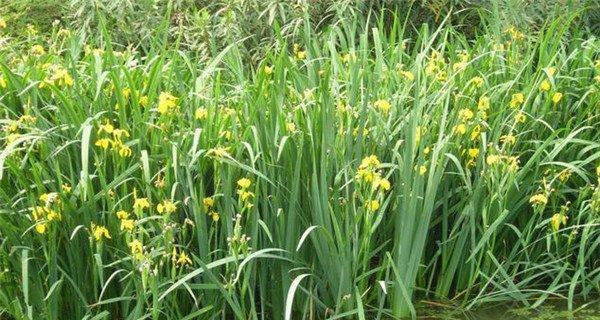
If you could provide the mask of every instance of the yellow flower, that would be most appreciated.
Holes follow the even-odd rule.
[[[103,139],[99,139],[95,142],[95,146],[99,147],[103,149],[107,149],[110,145],[111,140],[106,138],[101,138]]]
[[[296,127],[295,123],[291,122],[287,122],[286,125],[286,130],[290,133],[292,133],[296,132]]]
[[[367,169],[367,168],[371,169],[375,169],[379,167],[380,165],[380,161],[379,161],[377,156],[375,155],[372,155],[365,157],[361,162],[359,169]]]
[[[7,84],[6,78],[5,80],[3,76],[0,76],[0,88],[6,88],[8,83]]]
[[[157,207],[157,211],[162,214],[163,213],[169,214],[175,212],[176,210],[176,206],[172,201],[168,200],[164,200],[163,202],[158,204]]]
[[[270,75],[273,73],[273,69],[272,67],[267,65],[268,66],[264,66],[263,70],[265,74]]]
[[[427,167],[425,165],[421,165],[419,168],[419,175],[423,176],[427,171]]]
[[[158,111],[161,114],[166,114],[177,108],[177,100],[179,99],[172,95],[168,92],[161,92],[159,96]]]
[[[501,159],[499,155],[488,155],[486,159],[486,163],[491,166],[497,164],[500,160]]]
[[[384,113],[385,114],[387,114],[391,108],[391,105],[387,100],[381,99],[374,102],[374,107],[378,109]]]
[[[122,145],[119,150],[118,152],[121,157],[128,157],[132,155],[132,150],[128,146]]]
[[[247,178],[241,178],[241,179],[237,181],[237,185],[243,190],[249,188],[251,184],[251,180]]]
[[[460,124],[456,126],[454,126],[453,131],[454,133],[462,135],[466,133],[467,129],[466,125],[464,124]]]
[[[543,80],[539,87],[541,91],[546,91],[550,90],[551,86],[551,83],[547,80]]]
[[[479,139],[481,132],[481,127],[480,125],[476,125],[473,129],[470,136],[471,141],[475,141],[475,140]]]
[[[55,192],[49,192],[51,193],[46,193],[42,194],[39,196],[39,200],[45,204],[47,206],[48,206],[55,202],[58,202],[58,194]]]
[[[33,45],[31,49],[31,53],[35,55],[43,55],[45,52],[44,48],[40,45]]]
[[[195,118],[199,120],[203,120],[203,119],[207,118],[208,114],[208,112],[206,108],[197,108],[195,112]]]
[[[203,203],[205,210],[208,210],[214,206],[214,199],[211,197],[206,197],[203,199]]]
[[[247,191],[239,191],[240,198],[242,201],[246,201],[251,200],[251,199],[254,195],[254,193]]]
[[[142,210],[150,207],[150,204],[147,198],[136,198],[133,205],[134,209],[138,210]]]
[[[490,101],[489,97],[483,96],[479,98],[478,105],[478,110],[483,111],[488,110],[490,105]]]
[[[376,179],[374,182],[374,187],[376,188],[380,188],[381,190],[386,191],[390,190],[391,186],[390,181],[385,178],[379,178],[381,179]]]
[[[470,158],[474,158],[478,157],[478,156],[480,152],[481,151],[477,148],[471,148],[468,150],[468,154]]]
[[[374,175],[375,175],[373,171],[366,169],[360,169],[357,171],[356,178],[357,180],[362,181],[369,183],[373,181],[374,179]]]
[[[129,248],[130,246],[131,253],[135,259],[140,260],[142,259],[143,255],[143,245],[139,240],[135,239],[128,244]]]
[[[547,71],[548,75],[552,77],[553,76],[556,74],[557,68],[552,66],[553,67],[550,67],[546,68],[546,73]]]
[[[414,74],[410,71],[400,71],[400,74],[405,78],[410,81],[414,80]]]
[[[219,213],[215,212],[212,212],[211,215],[211,217],[214,222],[218,222],[220,218],[220,217]]]
[[[482,86],[484,82],[484,79],[480,77],[476,76],[471,79],[471,83],[476,87],[478,87],[478,88]]]
[[[548,201],[547,195],[539,193],[541,194],[537,194],[530,197],[529,202],[533,205],[546,205]]]
[[[522,93],[516,93],[512,95],[510,103],[510,107],[512,108],[516,108],[524,102],[524,94]]]
[[[120,210],[116,212],[116,214],[117,218],[121,220],[126,219],[129,217],[129,213],[128,212],[123,210]]]
[[[177,260],[176,263],[177,264],[181,266],[185,265],[192,264],[192,262],[188,255],[183,251],[181,251]]]
[[[558,177],[560,181],[565,182],[569,179],[572,173],[571,170],[567,169],[565,169],[560,173]]]
[[[109,134],[112,134],[114,130],[114,126],[113,126],[108,119],[107,121],[106,119],[105,124],[99,126],[98,133],[105,132]]]
[[[566,225],[568,217],[566,215],[559,213],[557,213],[553,215],[551,219],[551,226],[552,228],[555,232],[559,230],[561,226],[562,225]]]
[[[104,238],[109,239],[111,239],[111,237],[108,230],[104,226],[100,226],[93,224],[91,225],[93,237],[96,241],[100,241]]]
[[[121,221],[121,227],[120,225],[121,230],[133,231],[135,225],[135,221],[132,219],[124,219],[122,220]]]
[[[516,114],[515,113],[514,119],[516,123],[524,123],[526,121],[526,117],[524,113],[520,112]]]
[[[0,18],[0,29],[6,28],[7,26],[6,20],[2,18]]]
[[[466,122],[474,117],[474,112],[467,108],[462,108],[464,109],[460,109],[458,113],[458,117],[459,117],[461,121]]]
[[[36,232],[40,234],[44,234],[47,230],[46,224],[44,223],[37,223],[35,227]]]
[[[229,147],[225,148],[221,147],[215,147],[217,148],[212,148],[207,151],[206,155],[208,156],[213,155],[218,158],[230,157],[230,155],[228,152]]]
[[[380,208],[380,204],[378,200],[370,200],[365,203],[365,206],[367,210],[372,212],[376,211]]]
[[[508,134],[510,135],[504,135],[500,137],[500,140],[501,142],[509,145],[517,143],[516,142],[516,138],[514,135]]]
[[[71,193],[72,189],[72,188],[69,184],[65,183],[61,185],[61,188],[64,193],[67,194]]]
[[[557,93],[554,93],[552,97],[552,101],[555,103],[558,103],[562,98],[563,94],[559,92],[555,92]]]
[[[139,98],[139,105],[143,107],[146,107],[148,105],[149,101],[149,100],[148,96],[144,95]]]

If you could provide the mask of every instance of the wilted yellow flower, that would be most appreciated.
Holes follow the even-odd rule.
[[[0,18],[0,29],[6,28],[7,26],[6,20],[2,18]]]
[[[567,169],[564,169],[558,176],[559,180],[563,182],[566,182],[570,177],[572,173],[571,170]]]
[[[177,102],[178,98],[177,98],[168,92],[161,92],[159,96],[158,108],[158,112],[161,114],[166,114],[171,112],[175,109],[177,108]]]
[[[516,138],[514,135],[508,134],[510,135],[504,135],[500,137],[500,141],[503,143],[510,145],[516,143]]]
[[[195,110],[195,118],[199,120],[203,120],[203,119],[207,118],[208,114],[208,110],[206,108],[202,108],[202,107]]]
[[[384,113],[385,114],[387,114],[391,108],[391,104],[386,100],[385,99],[381,99],[374,102],[374,107],[378,109]]]
[[[247,178],[242,178],[237,181],[237,185],[243,190],[249,188],[251,184],[251,180]]]
[[[546,91],[550,90],[551,86],[551,83],[547,80],[543,80],[539,87],[541,91]]]
[[[563,94],[559,92],[555,92],[557,93],[554,93],[552,97],[552,101],[555,103],[557,103],[562,99],[563,95]]]
[[[512,95],[510,103],[510,107],[512,108],[516,108],[524,102],[524,94],[522,93],[516,93]]]
[[[427,171],[427,167],[425,165],[421,165],[419,168],[419,175],[423,176]]]
[[[549,76],[554,76],[556,74],[557,68],[552,66],[547,68],[546,67],[546,72],[547,72]]]
[[[555,232],[559,230],[561,226],[562,225],[566,225],[568,217],[565,215],[561,213],[557,213],[553,215],[551,219],[551,226],[552,228]]]
[[[515,122],[520,123],[524,123],[526,121],[526,117],[524,113],[520,112],[518,112],[514,117]]]
[[[365,204],[365,206],[367,210],[372,212],[376,211],[380,208],[380,204],[378,200],[368,200]]]
[[[491,154],[493,155],[488,155],[486,158],[486,163],[491,166],[496,164],[500,162],[500,158],[501,159],[499,155],[497,155]]]
[[[157,207],[157,212],[162,213],[160,214],[164,213],[168,214],[172,213],[176,211],[176,206],[172,201],[168,200],[164,200],[163,202],[158,204]]]
[[[533,205],[546,205],[548,201],[547,195],[539,193],[541,194],[537,194],[530,197],[529,202]]]
[[[91,226],[93,236],[96,241],[100,241],[104,238],[109,239],[111,239],[108,229],[103,226],[100,226],[93,224]]]

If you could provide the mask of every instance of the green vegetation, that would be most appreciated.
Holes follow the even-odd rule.
[[[589,4],[569,2],[570,14],[521,23],[498,1],[476,8],[464,7],[464,16],[458,16],[448,7],[418,7],[404,15],[390,6],[361,6],[350,2],[322,8],[336,18],[320,18],[306,7],[237,7],[233,10],[250,10],[245,19],[272,17],[260,30],[243,28],[248,22],[237,23],[239,34],[211,23],[223,17],[211,6],[202,9],[185,2],[155,7],[154,15],[134,15],[84,1],[76,1],[80,19],[68,29],[59,21],[40,31],[17,18],[0,19],[0,285],[0,316],[12,319],[383,319],[417,317],[417,300],[446,301],[467,311],[487,303],[517,303],[525,315],[552,299],[564,301],[569,312],[578,312],[576,301],[595,301],[600,289],[600,42],[589,25]],[[423,13],[437,11],[430,24],[421,24]],[[199,30],[182,23],[196,14]],[[462,21],[477,21],[476,27],[465,28]],[[257,35],[244,41],[247,32]]]

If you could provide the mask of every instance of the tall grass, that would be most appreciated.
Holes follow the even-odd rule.
[[[571,309],[576,298],[592,299],[599,290],[600,134],[599,128],[600,42],[572,24],[576,14],[555,20],[533,35],[511,28],[488,32],[470,41],[446,22],[436,29],[409,30],[405,20],[372,17],[374,24],[343,21],[318,34],[307,18],[292,36],[279,39],[257,66],[247,65],[240,42],[232,42],[208,60],[183,50],[159,33],[146,53],[112,48],[108,32],[86,42],[82,35],[56,29],[50,40],[37,37],[11,42],[0,50],[0,100],[3,128],[0,161],[0,312],[16,319],[117,319],[306,319],[379,319],[417,316],[413,302],[420,299],[452,300],[468,309],[487,302],[514,301],[533,308],[556,296],[567,300]]]

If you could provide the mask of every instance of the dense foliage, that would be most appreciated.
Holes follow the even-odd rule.
[[[16,319],[268,319],[333,318],[383,319],[415,316],[414,300],[451,300],[467,309],[489,302],[514,301],[532,309],[555,297],[566,300],[570,309],[576,300],[594,299],[600,290],[600,42],[582,22],[582,11],[553,19],[526,33],[514,26],[486,23],[492,18],[482,12],[478,32],[467,32],[442,14],[434,29],[424,25],[417,30],[403,17],[390,13],[340,21],[320,28],[304,10],[291,29],[271,26],[268,46],[248,63],[248,44],[235,40],[202,52],[186,47],[185,28],[173,33],[171,16],[161,20],[142,46],[121,46],[110,40],[125,35],[111,31],[111,22],[99,16],[95,35],[56,23],[43,33],[31,26],[21,35],[7,35],[13,21],[0,19],[0,251],[0,315]]]

